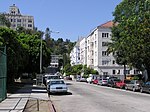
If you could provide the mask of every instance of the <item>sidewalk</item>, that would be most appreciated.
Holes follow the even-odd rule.
[[[17,93],[13,94],[11,94],[11,95],[6,98],[8,99],[6,99],[0,103],[0,112],[37,112],[35,111],[39,112],[41,111],[42,112],[54,112],[53,105],[52,107],[52,102],[50,100],[48,96],[45,88],[44,87],[40,87],[29,85],[25,85],[24,87],[17,91]],[[47,103],[47,106],[43,106],[42,107],[43,103],[44,100],[46,105]]]

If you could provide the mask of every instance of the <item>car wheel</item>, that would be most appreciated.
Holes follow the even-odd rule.
[[[132,90],[134,93],[136,91],[135,87],[133,87]]]
[[[129,87],[125,86],[125,90],[128,90],[128,88]]]
[[[143,92],[143,88],[141,86],[140,90],[141,94]]]

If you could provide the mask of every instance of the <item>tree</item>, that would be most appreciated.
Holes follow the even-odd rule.
[[[8,19],[7,20],[4,14],[0,14],[0,25],[10,27],[11,25],[11,24]]]
[[[150,36],[149,38],[150,32],[150,26],[149,28],[150,20],[150,1],[148,0],[123,0],[116,8],[113,14],[114,18],[114,23],[118,25],[115,25],[112,30],[113,36],[112,41],[114,42],[109,46],[111,46],[110,51],[114,51],[118,53],[116,56],[119,64],[123,64],[124,63],[136,68],[142,71],[145,70],[147,70],[148,76],[148,80],[150,80],[150,50],[149,52],[150,46]]]
[[[7,81],[9,82],[13,82],[14,80],[14,78],[18,77],[21,71],[19,71],[24,69],[24,65],[26,65],[26,51],[17,39],[16,36],[17,38],[17,33],[14,31],[8,28],[0,28],[0,37],[1,37],[3,41],[0,42],[2,42],[2,46],[6,46],[7,50],[6,48],[7,58]]]

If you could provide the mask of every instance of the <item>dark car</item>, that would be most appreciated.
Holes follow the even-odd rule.
[[[121,80],[117,78],[110,78],[109,77],[107,86],[114,87],[116,87],[116,82],[120,82]]]
[[[142,84],[141,85],[140,92],[146,92],[150,93],[150,81],[146,82]]]

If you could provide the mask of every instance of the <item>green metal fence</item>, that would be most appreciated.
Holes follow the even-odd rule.
[[[6,93],[6,84],[7,74],[6,76],[7,72],[6,74],[7,70],[7,66],[6,61],[7,57],[6,52],[6,47],[0,47],[0,102],[5,99],[7,94]]]

